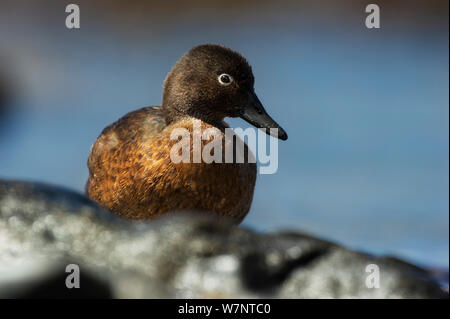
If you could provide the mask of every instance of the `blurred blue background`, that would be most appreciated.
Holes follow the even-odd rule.
[[[392,254],[424,266],[448,270],[449,254],[449,102],[448,1],[377,1],[381,8],[381,29],[367,29],[364,24],[366,1],[315,1],[276,2],[198,1],[158,4],[153,2],[77,1],[81,9],[81,30],[68,30],[65,26],[65,1],[3,1],[0,5],[0,86],[4,91],[0,111],[0,177],[49,182],[82,191],[88,174],[86,162],[91,145],[104,127],[130,111],[144,106],[160,104],[163,79],[177,59],[195,44],[220,43],[241,52],[252,64],[256,79],[256,91],[267,110],[289,133],[289,141],[279,143],[279,169],[275,175],[259,175],[251,212],[243,224],[263,232],[285,228],[304,231],[376,254]],[[241,119],[229,120],[232,127],[248,127]]]

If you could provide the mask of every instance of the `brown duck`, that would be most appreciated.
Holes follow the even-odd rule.
[[[251,205],[257,173],[256,164],[249,159],[253,156],[245,143],[237,137],[233,144],[234,150],[239,143],[244,144],[245,160],[241,163],[226,163],[220,160],[207,163],[202,159],[200,163],[174,162],[171,158],[171,149],[181,139],[172,139],[171,134],[175,128],[186,129],[189,134],[188,144],[190,160],[193,155],[195,137],[200,139],[193,123],[199,123],[202,131],[212,127],[223,138],[223,146],[231,141],[225,138],[225,129],[229,127],[224,121],[224,117],[240,117],[255,126],[283,140],[287,140],[287,134],[266,112],[254,91],[254,78],[250,65],[239,53],[219,45],[202,45],[193,48],[178,61],[168,75],[164,83],[162,105],[143,108],[129,113],[104,129],[92,147],[88,161],[89,177],[86,186],[86,194],[103,206],[122,217],[133,219],[149,219],[157,217],[173,210],[189,210],[206,211],[229,217],[239,222],[247,215]],[[212,138],[200,141],[202,150]],[[267,129],[278,128],[276,133]]]

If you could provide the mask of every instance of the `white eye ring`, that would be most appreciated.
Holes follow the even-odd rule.
[[[218,80],[220,84],[226,86],[230,85],[233,81],[233,77],[228,74],[222,73],[224,74],[222,74],[218,76]]]

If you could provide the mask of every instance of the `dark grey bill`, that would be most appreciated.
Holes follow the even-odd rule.
[[[287,140],[288,137],[286,132],[268,115],[258,98],[256,94],[253,91],[250,96],[248,105],[243,109],[241,111],[240,117],[249,123],[262,130],[267,134],[278,138],[282,140]],[[270,128],[277,128],[276,132],[271,132]]]

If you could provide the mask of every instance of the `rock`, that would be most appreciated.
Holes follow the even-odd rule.
[[[0,181],[0,297],[60,297],[147,298],[251,298],[258,297],[281,298],[448,298],[448,294],[424,270],[393,258],[377,257],[352,251],[338,245],[299,233],[282,233],[264,234],[256,233],[200,213],[182,211],[150,222],[132,222],[119,218],[80,194],[57,187],[36,183]],[[64,282],[69,274],[65,271],[68,264],[80,265],[80,288],[67,289]],[[365,285],[368,274],[365,267],[370,264],[378,265],[380,272],[380,288],[369,288]]]

